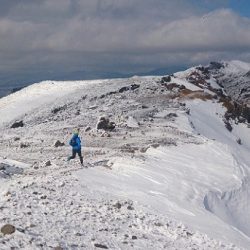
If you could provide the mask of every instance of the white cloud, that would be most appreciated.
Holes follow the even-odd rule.
[[[189,18],[167,23],[151,33],[148,36],[144,43],[150,48],[153,44],[157,49],[157,47],[168,50],[197,51],[226,51],[233,49],[243,50],[250,47],[250,19],[243,18],[228,10],[223,9],[223,10],[216,11],[203,16],[194,16]]]
[[[90,64],[100,68],[109,68],[114,71],[119,70],[123,67],[129,68],[161,67],[167,64],[184,64],[204,62],[208,60],[229,58],[250,60],[250,55],[246,53],[250,50],[250,19],[242,17],[227,9],[222,9],[206,13],[195,5],[195,1],[131,0],[41,0],[38,5],[33,1],[25,1],[31,4],[24,4],[15,0],[15,5],[8,7],[8,14],[2,15],[0,22],[0,71],[13,66],[13,70],[22,69],[24,64],[28,67],[32,65],[43,68],[64,67],[68,65],[75,68],[90,67]]]

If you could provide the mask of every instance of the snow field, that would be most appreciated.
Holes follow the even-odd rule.
[[[20,173],[2,176],[0,194],[1,224],[12,223],[17,229],[13,235],[0,236],[0,242],[4,249],[15,247],[19,249],[52,249],[57,246],[67,249],[96,249],[99,243],[110,249],[235,249],[239,247],[247,249],[250,243],[249,235],[249,161],[248,156],[250,145],[248,128],[241,124],[235,125],[232,133],[226,130],[222,119],[225,111],[219,102],[198,100],[187,101],[172,99],[177,94],[168,91],[159,84],[159,78],[145,77],[136,77],[129,79],[58,83],[47,82],[35,85],[0,100],[0,115],[5,118],[0,121],[0,149],[1,161],[24,170]],[[81,170],[77,159],[67,164],[66,159],[70,151],[67,143],[75,127],[81,127],[85,164],[91,167]],[[103,133],[94,129],[99,116],[106,116],[117,124],[115,131]],[[175,80],[192,90],[199,88],[184,80],[186,73],[177,75]],[[25,127],[10,130],[10,124],[17,119],[24,120]],[[133,91],[119,92],[119,88],[139,83],[140,88]],[[54,144],[58,139],[66,145],[55,149]],[[238,145],[236,140],[241,137],[244,144]],[[47,160],[51,160],[51,165],[45,166]],[[83,132],[89,125],[90,131]],[[27,167],[19,163],[26,162]],[[17,162],[9,162],[14,158]]]

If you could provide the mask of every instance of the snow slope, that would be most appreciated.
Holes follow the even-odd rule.
[[[16,227],[16,232],[11,235],[0,235],[1,250],[13,247],[20,249],[52,249],[57,246],[67,249],[97,249],[102,247],[112,249],[249,249],[250,241],[249,153],[250,145],[249,127],[244,123],[232,123],[233,129],[230,133],[225,127],[224,118],[225,108],[218,100],[204,97],[210,92],[186,80],[186,75],[193,72],[194,68],[186,72],[175,74],[170,83],[184,85],[187,90],[169,89],[160,83],[160,77],[137,77],[126,79],[71,82],[44,82],[33,85],[0,100],[0,162],[5,164],[0,173],[0,226],[9,223]],[[77,159],[71,162],[65,161],[71,150],[67,144],[75,127],[81,127],[81,135],[83,139],[85,165],[90,167],[82,169]],[[96,130],[95,126],[100,116],[105,116],[116,123],[116,128],[112,131]],[[24,127],[13,129],[9,128],[15,120],[23,120]],[[59,139],[67,145],[55,148],[54,142]],[[241,138],[241,144],[237,143]]]

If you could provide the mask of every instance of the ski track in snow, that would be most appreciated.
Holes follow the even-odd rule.
[[[17,231],[11,235],[0,236],[1,249],[9,249],[13,247],[20,249],[52,249],[57,246],[67,249],[97,249],[95,244],[101,244],[111,249],[235,249],[239,247],[247,249],[250,244],[249,187],[249,151],[250,147],[249,128],[241,124],[235,126],[232,133],[227,131],[222,120],[224,110],[218,102],[197,100],[186,101],[186,107],[180,104],[185,101],[172,99],[175,94],[162,88],[157,77],[134,77],[127,79],[69,82],[45,82],[33,85],[5,98],[0,99],[0,127],[1,133],[0,162],[9,165],[0,174],[0,219],[1,225],[8,223],[15,225]],[[70,152],[68,144],[73,128],[82,126],[83,151],[85,162],[89,167],[82,169],[76,159],[69,163],[65,161]],[[109,116],[111,121],[115,121],[117,125],[115,132],[104,133],[95,129],[98,116]],[[180,79],[174,79],[178,84],[182,84],[194,91],[201,89],[184,80],[186,72],[177,74]],[[140,89],[118,93],[118,89],[133,84],[140,84]],[[24,121],[25,127],[10,130],[10,124],[19,119]],[[54,148],[54,142],[58,140],[65,142],[65,146]],[[236,138],[241,138],[244,145],[237,145]],[[83,132],[87,126],[91,127],[91,131]],[[50,167],[45,164],[48,160],[52,161]],[[60,108],[58,112],[51,112],[56,108]]]

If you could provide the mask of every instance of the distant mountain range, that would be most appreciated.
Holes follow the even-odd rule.
[[[84,80],[103,79],[122,78],[126,78],[131,77],[135,75],[141,76],[152,75],[164,75],[173,73],[177,71],[184,70],[187,66],[172,66],[170,67],[166,66],[165,68],[161,68],[155,69],[151,71],[145,72],[126,73],[112,72],[101,72],[93,71],[95,72],[89,71],[81,70],[69,72],[45,72],[47,73],[32,72],[20,74],[14,74],[16,75],[10,74],[0,75],[0,98],[6,95],[16,91],[23,87],[25,87],[31,84],[45,80],[60,80],[64,81],[71,80]]]

